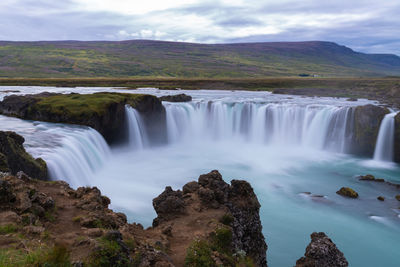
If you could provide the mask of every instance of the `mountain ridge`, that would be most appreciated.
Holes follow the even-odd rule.
[[[46,41],[26,42],[0,41],[0,77],[36,77],[40,78],[55,77],[63,78],[74,77],[202,77],[210,78],[227,77],[233,78],[237,77],[306,76],[331,77],[364,77],[400,75],[400,57],[393,54],[367,54],[355,51],[350,48],[332,42],[318,41],[290,42],[262,42],[250,43],[206,44],[162,41],[146,40],[103,41]]]

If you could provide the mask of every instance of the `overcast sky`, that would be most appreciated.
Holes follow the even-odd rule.
[[[377,53],[394,53],[400,55],[400,0],[264,0],[104,0],[0,0],[0,40],[30,41],[41,40],[111,40],[148,39],[208,43],[283,41],[303,41],[314,40],[333,41],[350,47],[358,51]]]

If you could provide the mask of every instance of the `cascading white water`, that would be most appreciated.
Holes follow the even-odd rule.
[[[351,137],[351,126],[349,122],[352,117],[352,108],[326,105],[301,105],[278,103],[263,103],[243,102],[229,103],[219,101],[215,102],[179,103],[164,103],[167,114],[167,122],[168,140],[172,143],[187,140],[191,142],[206,140],[224,140],[236,138],[251,142],[278,145],[297,145],[317,149],[327,149],[338,152],[345,152]]]
[[[395,122],[394,118],[397,113],[393,112],[386,115],[385,116],[382,121],[380,127],[375,148],[374,156],[374,160],[381,161],[393,161],[394,152],[393,147],[394,149],[394,140]]]
[[[47,162],[49,175],[51,179],[58,180],[62,179],[69,183],[73,187],[84,185],[90,185],[90,181],[93,177],[96,171],[103,166],[110,154],[110,150],[104,138],[95,130],[90,128],[84,130],[80,129],[69,133],[62,138],[61,146],[55,148],[50,153],[46,153],[40,156]]]
[[[125,111],[127,119],[128,127],[128,134],[129,146],[134,149],[142,149],[146,146],[148,142],[146,132],[144,125],[144,124],[138,111],[128,105],[125,106]]]

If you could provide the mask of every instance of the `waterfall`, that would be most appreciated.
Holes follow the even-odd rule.
[[[69,133],[63,136],[62,139],[61,146],[57,147],[50,152],[40,156],[46,161],[50,178],[54,180],[65,180],[73,187],[84,185],[89,185],[90,180],[98,169],[102,167],[110,153],[110,150],[105,140],[96,130],[89,128],[83,130],[81,129]]]
[[[329,105],[320,105],[314,104],[302,105],[287,103],[227,102],[220,101],[204,102],[178,103],[164,103],[167,115],[167,123],[168,139],[170,143],[183,142],[187,141],[196,142],[207,140],[222,140],[239,139],[249,142],[287,146],[295,145],[317,149],[326,149],[332,151],[345,153],[351,139],[351,123],[353,115],[352,107],[341,107]]]
[[[134,149],[142,149],[146,146],[148,142],[145,128],[141,117],[138,111],[127,104],[125,107],[125,111],[127,119],[128,127],[128,134],[129,146]]]
[[[395,121],[394,117],[398,113],[394,112],[386,115],[385,116],[382,121],[380,127],[377,139],[377,141],[374,153],[374,160],[381,161],[393,161],[394,151],[393,152],[394,142]]]

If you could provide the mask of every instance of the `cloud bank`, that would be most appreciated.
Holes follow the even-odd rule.
[[[229,0],[212,0],[145,0],[65,0],[61,1],[47,0],[1,0],[0,5],[0,39],[20,41],[53,40],[111,40],[146,39],[209,43],[290,41],[305,41],[312,40],[333,41],[350,47],[358,51],[374,53],[394,53],[400,55],[400,2],[396,0],[375,1],[365,0],[342,1],[288,0]]]

